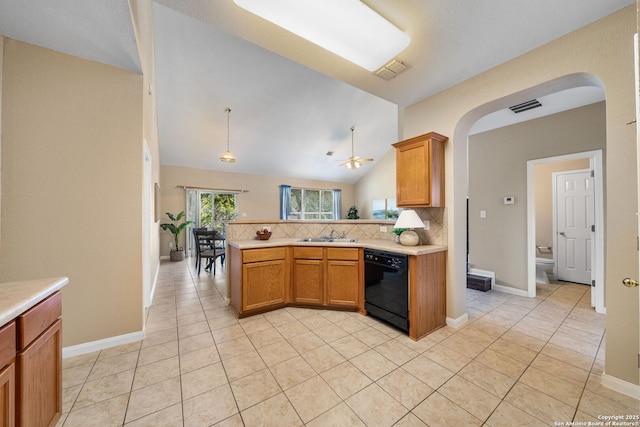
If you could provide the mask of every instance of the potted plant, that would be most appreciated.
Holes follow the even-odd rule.
[[[357,207],[354,205],[350,207],[347,214],[347,219],[359,219],[359,215]]]
[[[393,228],[391,231],[395,236],[394,242],[396,243],[400,243],[400,236],[403,232],[407,230],[407,228]]]
[[[174,216],[172,213],[167,212],[166,214],[172,222],[170,223],[164,223],[160,224],[161,228],[166,231],[170,231],[174,236],[174,240],[175,244],[174,248],[170,252],[170,261],[179,261],[184,260],[185,256],[183,248],[179,246],[179,236],[182,231],[194,222],[190,221],[185,221],[179,224],[178,223],[185,215],[184,210],[177,215]]]

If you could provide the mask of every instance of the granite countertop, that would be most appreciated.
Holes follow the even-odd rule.
[[[66,285],[70,280],[65,277],[52,278],[0,283],[0,326],[4,325],[20,315]]]
[[[447,246],[439,245],[430,245],[404,246],[389,240],[377,239],[359,239],[355,242],[304,242],[299,238],[272,238],[265,241],[256,239],[235,241],[229,241],[227,245],[240,249],[251,249],[293,245],[300,246],[342,247],[361,247],[370,249],[381,250],[410,255],[421,255],[443,251],[447,251]]]

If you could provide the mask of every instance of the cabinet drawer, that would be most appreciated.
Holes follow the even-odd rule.
[[[357,261],[359,258],[359,249],[349,248],[327,248],[327,259],[338,260],[350,260]]]
[[[284,259],[286,255],[286,249],[283,247],[275,247],[277,248],[253,249],[244,250],[242,255],[243,263],[248,263],[281,259]]]
[[[294,258],[299,259],[323,259],[323,247],[293,247]]]
[[[16,322],[12,321],[0,329],[0,370],[5,366],[9,364],[15,358],[16,352],[16,328],[15,323]]]
[[[18,350],[22,350],[25,348],[59,318],[62,316],[62,294],[58,291],[17,318],[18,334]]]

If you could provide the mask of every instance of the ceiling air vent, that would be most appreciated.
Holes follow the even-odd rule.
[[[536,99],[534,99],[529,101],[509,107],[510,110],[515,113],[519,113],[536,108],[540,107],[543,105]]]
[[[396,59],[394,59],[376,71],[375,74],[380,77],[386,80],[390,80],[408,68],[406,64]]]

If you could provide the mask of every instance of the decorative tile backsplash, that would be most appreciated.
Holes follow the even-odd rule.
[[[333,230],[340,235],[344,234],[347,238],[392,240],[396,237],[391,231],[395,222],[379,220],[271,220],[263,221],[238,220],[226,222],[226,236],[229,241],[251,240],[256,238],[256,231],[269,226],[272,233],[272,238],[300,238],[329,236]],[[446,245],[446,221],[445,208],[422,208],[415,209],[422,220],[430,220],[430,230],[414,230],[419,234],[422,244],[429,244]],[[386,227],[387,231],[380,231],[380,227]]]

